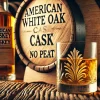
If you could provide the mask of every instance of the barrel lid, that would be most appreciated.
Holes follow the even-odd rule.
[[[18,54],[20,58],[26,66],[28,66],[33,69],[40,72],[46,72],[50,71],[55,68],[56,62],[56,43],[59,42],[67,42],[72,41],[73,36],[74,32],[74,24],[72,16],[68,5],[66,1],[64,0],[24,0],[19,7],[16,14],[15,33],[16,49]],[[63,47],[64,54],[67,47],[68,48],[66,44],[66,47]]]

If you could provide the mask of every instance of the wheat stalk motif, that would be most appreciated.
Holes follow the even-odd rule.
[[[67,82],[75,83],[79,83],[84,81],[86,77],[86,69],[87,71],[86,67],[86,63],[82,61],[83,58],[81,53],[80,55],[78,50],[75,49],[77,48],[74,48],[73,51],[70,51],[70,55],[69,53],[67,59],[69,61],[65,62],[65,67],[64,65],[65,71],[65,78],[69,81]]]

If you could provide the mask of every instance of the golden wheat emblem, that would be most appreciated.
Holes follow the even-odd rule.
[[[87,68],[86,67],[86,63],[82,61],[83,58],[81,53],[80,55],[78,50],[75,49],[77,48],[74,48],[72,52],[71,50],[69,55],[68,53],[67,62],[66,61],[64,65],[66,66],[64,66],[65,70],[65,78],[66,78],[68,82],[73,83],[79,83],[84,81],[86,77],[86,72]]]

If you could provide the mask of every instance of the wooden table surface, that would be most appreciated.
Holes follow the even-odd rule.
[[[93,93],[87,94],[78,94],[62,93],[58,92],[55,85],[45,83],[41,82],[32,82],[30,83],[22,82],[22,80],[17,80],[15,81],[0,81],[0,100],[100,100],[100,88],[98,85],[98,91]]]

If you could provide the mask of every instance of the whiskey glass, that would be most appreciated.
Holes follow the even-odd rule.
[[[64,43],[58,42],[57,45],[57,89],[59,92],[76,93],[86,93],[95,92],[97,89],[97,43],[95,42],[90,42],[86,44],[86,43],[82,41],[78,42],[77,41],[75,42],[70,42]]]

